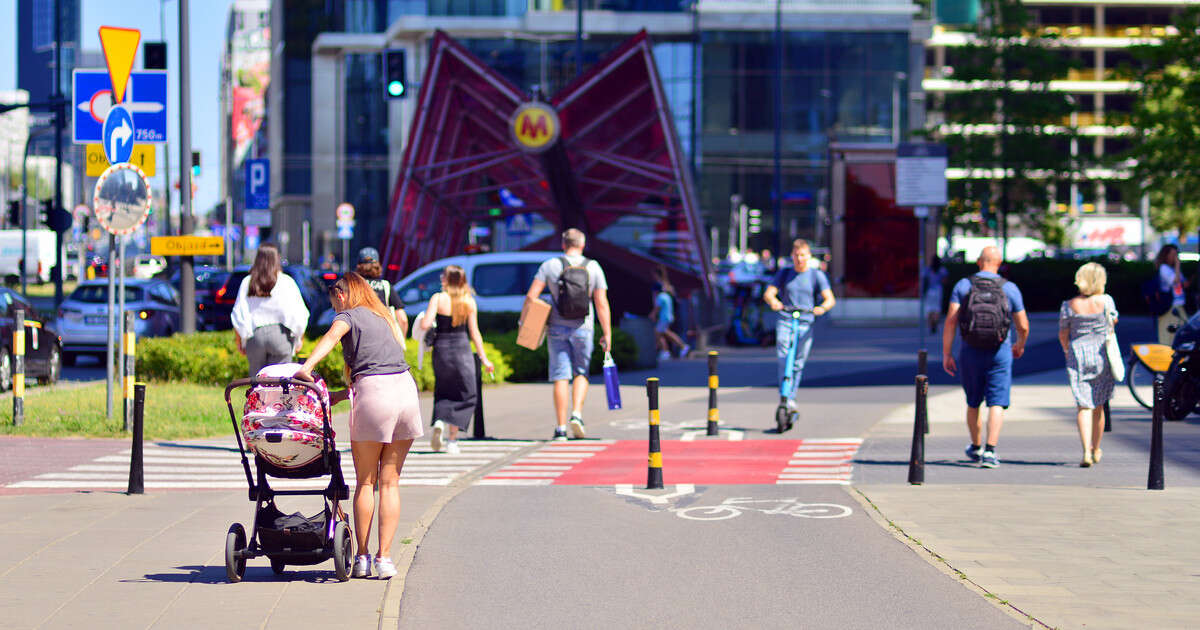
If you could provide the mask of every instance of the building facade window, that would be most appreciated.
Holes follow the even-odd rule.
[[[382,231],[382,223],[388,212],[387,204],[390,199],[388,175],[388,110],[383,88],[382,56],[378,54],[348,54],[345,58],[345,189],[346,200],[356,207],[355,249],[361,245],[378,246],[377,240]]]

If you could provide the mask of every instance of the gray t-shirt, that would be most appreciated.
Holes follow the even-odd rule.
[[[558,297],[558,280],[563,270],[562,257],[554,257],[544,262],[537,271],[535,278],[544,282],[551,294],[552,303],[556,304]],[[589,313],[587,317],[582,319],[565,319],[560,316],[556,307],[551,308],[548,324],[566,326],[574,328],[591,327],[594,316],[594,306],[589,301]],[[598,289],[608,290],[605,276],[599,264],[594,260],[588,259],[586,268],[589,276],[589,292],[593,292]],[[565,256],[572,266],[582,264],[584,256]]]
[[[334,321],[344,321],[351,328],[341,339],[343,357],[353,380],[361,376],[403,373],[409,369],[404,356],[404,350],[394,337],[388,322],[367,308],[362,306],[338,313]]]

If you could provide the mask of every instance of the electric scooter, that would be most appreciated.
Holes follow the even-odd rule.
[[[788,317],[791,330],[791,344],[788,350],[783,376],[780,383],[780,402],[775,414],[775,419],[778,433],[782,433],[792,428],[794,423],[798,418],[798,411],[789,408],[788,403],[797,386],[795,375],[795,362],[798,343],[799,321],[800,315],[812,313],[812,309],[789,306],[785,306],[778,311],[781,317]]]

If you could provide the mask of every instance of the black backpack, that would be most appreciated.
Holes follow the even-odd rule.
[[[1160,276],[1156,273],[1151,277],[1147,278],[1143,283],[1141,287],[1142,296],[1152,314],[1157,317],[1167,313],[1173,305],[1174,297],[1172,291],[1162,291]]]
[[[584,258],[580,265],[571,265],[566,257],[560,257],[563,268],[558,280],[558,292],[555,306],[560,316],[565,319],[582,319],[587,317],[590,312],[591,293],[589,289],[590,280],[587,268],[588,259]]]
[[[1002,278],[989,278],[972,276],[970,280],[971,288],[961,309],[958,322],[959,329],[965,343],[973,347],[985,350],[996,350],[1003,344],[1008,335],[1012,324],[1011,307],[1007,296],[1003,290],[1006,281]]]
[[[392,290],[391,284],[386,280],[381,278],[367,279],[368,285],[372,288],[385,307],[389,306],[389,295]]]

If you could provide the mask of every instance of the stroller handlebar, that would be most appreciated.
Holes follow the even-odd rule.
[[[294,378],[274,377],[250,377],[236,380],[229,383],[225,390],[225,398],[226,402],[231,404],[231,392],[236,389],[243,387],[251,387],[259,385],[294,386],[304,387],[313,391],[319,399],[325,399],[322,390],[318,387],[316,383]]]

